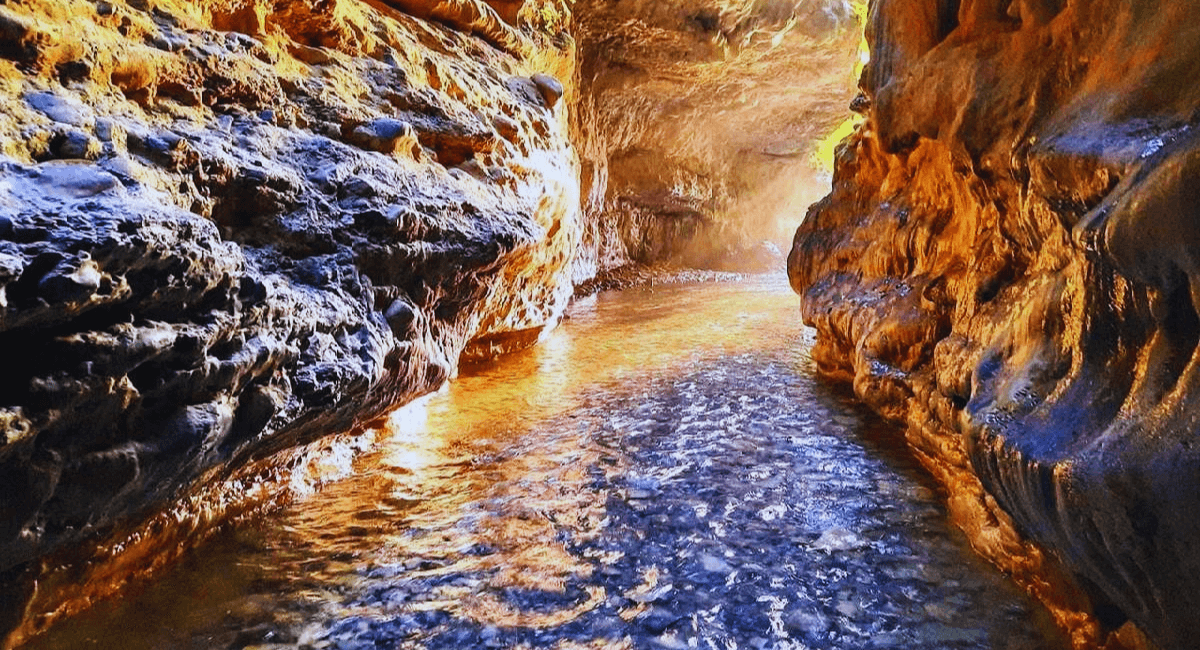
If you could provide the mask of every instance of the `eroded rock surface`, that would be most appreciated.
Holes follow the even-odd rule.
[[[1196,445],[1198,297],[1196,186],[1200,144],[1194,132],[1200,89],[1191,81],[1200,59],[1200,8],[1188,3],[1104,0],[983,2],[880,0],[871,4],[871,58],[856,105],[869,119],[840,149],[833,194],[815,207],[797,233],[788,264],[794,288],[804,297],[804,318],[819,330],[818,361],[825,371],[852,381],[859,396],[890,418],[907,424],[907,441],[952,491],[952,506],[977,546],[1050,603],[1080,648],[1115,640],[1138,648],[1138,627],[1158,648],[1192,648],[1200,634],[1200,480],[1200,453]]]
[[[581,0],[576,3],[581,102],[574,115],[575,138],[582,160],[583,206],[588,226],[577,275],[584,277],[631,260],[644,263],[671,261],[704,267],[763,270],[781,267],[784,256],[771,245],[784,246],[794,224],[794,214],[821,195],[811,160],[815,144],[845,119],[844,105],[853,97],[853,69],[861,36],[861,23],[846,0],[752,2],[747,0]]]
[[[356,425],[447,380],[468,342],[537,331],[556,324],[572,292],[569,261],[581,238],[576,157],[568,141],[565,113],[546,98],[542,77],[571,79],[574,59],[565,7],[502,3],[327,2],[22,0],[0,4],[0,325],[0,347],[6,360],[0,391],[0,573],[11,571],[121,520],[163,505],[208,470]]]

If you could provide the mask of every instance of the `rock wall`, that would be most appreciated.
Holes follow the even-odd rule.
[[[575,283],[631,261],[722,265],[734,256],[777,265],[769,246],[745,251],[779,232],[778,215],[815,192],[809,157],[815,142],[839,122],[852,93],[859,20],[845,0],[581,0],[0,0],[0,352],[9,362],[0,380],[0,584],[0,637],[19,623],[25,635],[50,621],[57,588],[79,576],[70,564],[41,572],[42,591],[27,609],[39,563],[110,536],[86,563],[97,589],[69,596],[79,603],[115,590],[165,545],[187,545],[158,529],[179,526],[183,538],[222,518],[203,503],[289,452],[325,435],[352,430],[449,379],[460,362],[532,344],[559,321]],[[172,505],[184,503],[206,513],[184,524]],[[121,558],[126,539],[139,549]]]
[[[580,0],[576,2],[580,100],[573,122],[574,139],[582,159],[582,189],[587,228],[577,276],[584,277],[631,260],[644,263],[670,261],[703,267],[780,268],[784,260],[764,240],[785,248],[797,212],[822,194],[811,159],[816,143],[846,118],[844,107],[853,96],[853,70],[861,37],[860,21],[847,0]]]
[[[526,342],[557,322],[572,292],[570,262],[581,238],[577,159],[569,141],[562,80],[575,74],[568,7],[556,2],[203,0],[14,0],[0,3],[0,329],[5,370],[0,380],[0,575],[8,586],[35,559],[162,508],[201,476],[219,475],[251,458],[352,427],[445,382],[471,341],[487,351]],[[6,587],[4,599],[20,601],[20,589]]]
[[[803,296],[803,316],[820,333],[816,356],[825,372],[852,382],[859,397],[901,424],[912,448],[949,488],[952,507],[977,548],[1043,597],[1073,634],[1076,646],[1193,648],[1200,633],[1200,464],[1197,342],[1199,335],[1200,138],[1195,134],[1200,87],[1192,82],[1200,65],[1200,5],[1167,0],[873,0],[870,12],[871,61],[860,81],[862,94],[854,104],[869,118],[839,149],[833,193],[811,210],[795,238],[788,265],[793,287]]]

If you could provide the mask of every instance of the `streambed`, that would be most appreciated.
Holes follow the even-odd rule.
[[[732,282],[685,284],[603,293],[574,304],[567,323],[536,348],[470,368],[444,392],[395,412],[346,477],[212,539],[150,583],[57,625],[26,648],[437,649],[497,648],[834,649],[859,648],[1053,650],[1068,647],[1041,608],[970,551],[963,536],[947,522],[941,496],[887,429],[817,378],[807,352],[812,336],[798,321],[795,298],[781,275]]]

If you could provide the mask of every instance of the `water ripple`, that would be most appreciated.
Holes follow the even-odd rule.
[[[940,498],[888,431],[816,381],[807,351],[810,335],[796,323],[794,299],[781,278],[600,295],[574,307],[568,324],[539,348],[469,370],[447,392],[397,412],[352,475],[201,548],[150,587],[57,627],[33,647],[155,647],[260,649],[671,648],[780,650],[873,648],[1029,650],[1067,647],[1038,607],[970,553],[961,535],[948,526]]]

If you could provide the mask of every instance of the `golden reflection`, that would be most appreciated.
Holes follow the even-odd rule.
[[[514,402],[509,391],[498,391],[497,400],[478,400],[473,409],[445,409],[446,396],[439,396],[437,426],[412,427],[418,420],[408,414],[398,428],[389,421],[378,467],[385,468],[394,485],[391,493],[410,504],[394,534],[383,539],[391,561],[419,559],[436,566],[410,574],[415,579],[458,575],[452,583],[436,588],[423,607],[448,611],[459,617],[485,624],[532,627],[558,626],[594,608],[606,598],[603,590],[589,590],[588,600],[564,611],[530,613],[517,610],[492,594],[510,588],[563,592],[570,578],[591,576],[592,564],[565,548],[564,539],[576,542],[594,535],[604,517],[603,502],[589,489],[586,468],[598,462],[597,454],[577,431],[548,453],[509,455],[498,451],[519,442],[490,435],[498,416],[509,422],[528,406],[528,400]],[[546,381],[545,389],[564,383]]]
[[[754,333],[768,322],[780,323],[793,306],[782,300],[776,308],[764,308],[764,299],[788,295],[781,279],[719,302],[720,314],[697,313],[697,305],[675,304],[671,288],[645,300],[610,303],[603,297],[580,301],[572,307],[566,329],[548,335],[540,346],[510,356],[501,363],[468,367],[444,391],[395,412],[377,434],[375,450],[360,460],[358,474],[324,488],[318,499],[296,502],[283,517],[291,523],[289,535],[304,542],[309,557],[352,553],[379,566],[404,567],[407,578],[436,585],[418,599],[395,607],[406,612],[442,610],[461,620],[504,627],[544,628],[563,625],[594,609],[608,597],[603,588],[587,587],[582,595],[556,608],[521,609],[503,598],[514,589],[562,594],[590,575],[596,566],[616,562],[621,556],[594,557],[578,549],[607,526],[606,494],[599,492],[589,472],[601,467],[608,475],[626,473],[624,458],[596,443],[594,425],[576,416],[587,394],[599,388],[633,395],[640,388],[628,380],[651,367],[664,374],[691,371],[707,357],[760,350],[769,345]],[[643,575],[647,595],[657,588],[656,575]],[[529,440],[532,427],[550,430]],[[636,602],[647,600],[639,591],[627,596]]]
[[[30,617],[16,637],[18,642],[48,627],[51,620],[85,610],[101,599],[126,593],[130,578],[142,578],[173,563],[226,521],[242,519],[236,533],[223,535],[224,551],[236,558],[221,572],[182,570],[166,579],[147,603],[162,610],[163,626],[140,637],[102,613],[71,637],[122,638],[122,648],[154,648],[179,635],[215,633],[229,616],[266,620],[295,632],[298,644],[320,645],[330,620],[381,620],[408,613],[439,612],[483,626],[549,628],[572,622],[616,595],[582,581],[623,559],[621,552],[599,552],[587,544],[608,527],[607,499],[624,497],[597,487],[631,471],[624,452],[597,439],[600,418],[607,429],[623,427],[610,410],[593,408],[598,394],[609,404],[643,395],[648,370],[660,377],[694,372],[710,359],[794,345],[793,315],[796,300],[782,276],[704,288],[711,301],[683,300],[695,286],[661,287],[581,300],[572,307],[566,327],[548,335],[540,346],[508,356],[502,362],[465,368],[457,380],[437,393],[396,410],[375,430],[337,436],[261,461],[229,480],[199,491],[149,526],[101,548],[82,579],[76,567],[46,572],[43,587],[58,594],[58,607],[39,599],[47,616]],[[648,572],[643,591],[631,591],[632,610],[644,609],[658,582]],[[593,644],[563,641],[559,648],[629,648],[629,642],[605,638]],[[396,587],[404,597],[357,600],[346,595]],[[533,598],[538,606],[523,607],[521,593],[561,595]],[[135,617],[142,605],[114,611]],[[189,600],[191,588],[213,595]]]
[[[543,613],[522,611],[502,601],[492,594],[480,594],[462,603],[461,611],[468,619],[481,624],[493,624],[501,627],[548,628],[564,625],[591,611],[604,602],[607,596],[605,588],[597,586],[587,586],[586,590],[588,594],[588,600],[574,607],[563,610]]]

